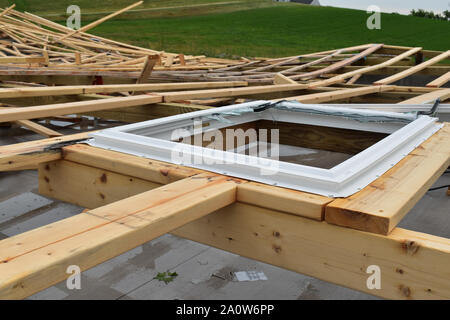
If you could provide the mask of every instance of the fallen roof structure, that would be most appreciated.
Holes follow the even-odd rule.
[[[337,196],[290,189],[258,182],[254,179],[163,161],[150,153],[144,157],[87,145],[93,132],[82,132],[72,135],[60,135],[53,123],[64,121],[78,124],[83,116],[110,119],[131,123],[184,114],[183,119],[191,118],[194,111],[212,115],[219,111],[214,107],[264,99],[271,105],[287,100],[310,104],[327,103],[320,108],[337,111],[332,106],[398,113],[397,117],[413,117],[404,113],[427,113],[434,104],[439,108],[429,113],[445,121],[450,113],[449,64],[444,63],[450,53],[380,44],[369,44],[290,57],[231,60],[166,53],[124,44],[67,28],[42,18],[8,8],[0,13],[0,103],[0,124],[23,126],[50,138],[0,147],[0,171],[38,169],[40,194],[88,208],[86,212],[0,241],[0,298],[23,298],[65,279],[67,266],[75,263],[85,270],[168,232],[244,256],[382,297],[397,299],[450,299],[450,239],[398,228],[398,224],[450,164],[450,125],[442,123],[382,172],[356,192]],[[291,127],[260,118],[266,128],[286,130],[284,138],[313,137],[314,148],[327,150],[344,145],[348,154],[356,154],[380,140],[390,130],[357,134],[356,130],[349,134],[322,124],[319,131],[315,126]],[[374,264],[380,266],[385,274],[382,290],[368,290],[366,268]]]

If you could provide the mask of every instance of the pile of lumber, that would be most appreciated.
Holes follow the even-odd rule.
[[[309,83],[313,87],[345,82],[354,83],[364,74],[394,67],[401,68],[406,72],[405,76],[444,60],[450,56],[450,51],[445,52],[427,51],[419,47],[412,48],[374,44],[367,44],[301,55],[277,58],[242,58],[238,60],[214,58],[153,50],[119,42],[87,33],[88,30],[113,17],[142,3],[141,1],[130,6],[75,30],[30,13],[14,10],[14,5],[0,10],[0,75],[61,75],[84,76],[107,76],[121,78],[141,79],[140,81],[160,81],[181,82],[204,81],[246,81],[251,84],[294,83]],[[443,86],[449,79],[449,72],[429,85],[436,87]],[[403,78],[401,74],[384,80],[378,84],[388,84]]]
[[[21,12],[14,10],[15,5],[0,11],[0,69],[19,72],[24,71],[62,71],[68,73],[75,71],[108,72],[138,72],[142,70],[148,56],[157,56],[155,70],[212,69],[230,65],[230,63],[240,63],[236,61],[215,59],[209,59],[204,56],[196,56],[163,52],[135,46],[115,41],[86,33],[87,30],[116,15],[134,7],[142,1],[135,4],[81,28],[77,30],[73,30],[67,27],[27,12]]]

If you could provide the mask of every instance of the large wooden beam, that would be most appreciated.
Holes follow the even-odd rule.
[[[39,192],[42,195],[77,205],[86,208],[95,208],[100,207],[161,186],[163,184],[146,180],[133,176],[117,174],[113,172],[99,168],[82,165],[74,162],[61,160],[40,164],[38,172]]]
[[[0,241],[0,299],[18,299],[26,297],[61,281],[68,277],[67,268],[71,265],[76,265],[85,270],[188,223],[235,202],[236,196],[236,181],[220,175],[206,174],[189,178],[92,210],[77,215],[25,233]]]
[[[379,178],[357,193],[345,198],[335,200],[326,206],[325,220],[330,223],[365,231],[387,235],[400,221],[450,165],[450,124],[446,125]]]
[[[383,236],[336,226],[293,215],[246,204],[236,203],[204,218],[197,220],[174,231],[175,235],[199,242],[246,257],[304,274],[333,283],[389,299],[450,299],[450,240],[417,232],[396,228],[387,236]],[[381,290],[367,288],[367,281],[371,273],[367,273],[367,268],[372,265],[379,266],[381,273]]]

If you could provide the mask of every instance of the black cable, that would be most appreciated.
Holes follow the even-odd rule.
[[[427,191],[432,191],[445,188],[450,188],[450,185],[446,185],[438,187],[431,188]]]

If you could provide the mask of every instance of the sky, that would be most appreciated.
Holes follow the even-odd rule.
[[[351,8],[365,10],[371,5],[379,6],[382,12],[397,12],[403,14],[408,14],[411,9],[417,9],[421,8],[429,11],[431,10],[435,12],[442,12],[446,10],[450,10],[450,0],[381,0],[319,0],[320,4],[325,6],[325,5],[338,7]]]

